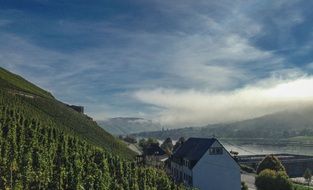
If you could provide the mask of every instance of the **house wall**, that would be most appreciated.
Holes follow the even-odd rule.
[[[174,162],[171,162],[171,170],[172,176],[175,180],[176,181],[182,182],[187,185],[189,185],[188,182],[189,181],[184,181],[184,174],[192,177],[192,172],[188,167],[184,166],[182,166]],[[177,173],[173,172],[173,169],[175,169],[179,172]]]
[[[224,148],[223,150],[223,154],[214,155],[210,155],[209,150],[207,151],[194,167],[192,171],[193,175],[193,186],[202,190],[240,190],[241,186],[240,167],[227,152]],[[217,140],[211,147],[223,147]]]

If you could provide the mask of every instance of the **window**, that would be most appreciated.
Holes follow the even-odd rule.
[[[192,176],[188,176],[188,183],[191,187],[193,185],[192,182]]]
[[[184,160],[183,162],[184,166],[189,167],[189,160]]]
[[[214,147],[210,149],[209,152],[210,155],[218,155],[223,154],[223,148],[221,147]]]

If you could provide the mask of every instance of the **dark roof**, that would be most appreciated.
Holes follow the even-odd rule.
[[[190,138],[185,142],[178,148],[173,155],[174,158],[182,158],[194,161],[198,161],[212,145],[215,141],[218,141],[214,138]]]
[[[161,156],[166,154],[165,151],[161,148],[160,148],[158,144],[151,144],[145,148],[144,149],[144,154],[150,156],[148,155],[152,155]]]

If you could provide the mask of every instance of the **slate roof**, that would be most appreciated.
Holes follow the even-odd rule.
[[[149,146],[144,149],[144,151],[145,155],[150,156],[152,155],[157,156],[161,156],[166,154],[164,150],[161,148],[160,148],[158,144],[150,144]]]
[[[190,138],[185,142],[176,150],[172,156],[174,159],[175,160],[179,160],[186,159],[192,161],[192,167],[196,164],[205,153],[212,145],[218,139],[212,138]]]

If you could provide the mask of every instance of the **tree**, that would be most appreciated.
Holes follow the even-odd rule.
[[[157,139],[153,138],[148,138],[147,143],[148,145],[153,144],[158,144],[159,146],[159,141],[158,143]]]
[[[291,190],[293,189],[293,185],[288,176],[286,173],[287,172],[280,171],[278,172],[276,172],[275,187],[277,187],[276,190]]]
[[[152,144],[158,144],[159,146],[159,143],[156,139],[152,138],[148,138],[148,140],[144,139],[141,139],[139,142],[139,146],[144,149],[148,146]]]
[[[308,187],[309,190],[309,186],[312,179],[312,175],[310,169],[307,168],[305,171],[304,175],[303,176],[305,179],[307,183]]]
[[[259,164],[257,170],[257,174],[258,174],[262,171],[266,169],[268,169],[276,171],[276,172],[281,171],[286,172],[285,168],[284,167],[281,163],[279,159],[273,155],[269,155],[265,157]]]
[[[255,180],[255,184],[258,190],[270,190],[275,189],[274,182],[275,171],[267,169],[265,169],[257,176],[256,176]]]
[[[161,148],[167,152],[171,153],[173,149],[173,145],[172,140],[171,138],[168,138],[162,143]]]
[[[282,171],[276,171],[268,169],[264,169],[266,170],[261,171],[259,175],[257,177],[256,175],[255,184],[258,190],[292,190],[293,186],[292,187],[292,183],[286,173]]]
[[[175,151],[186,141],[184,137],[180,137],[179,140],[178,140],[173,148],[173,153]]]
[[[140,139],[139,141],[139,145],[142,149],[143,148],[145,147],[147,143],[146,139]]]

